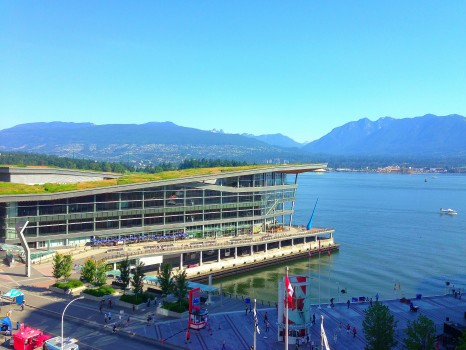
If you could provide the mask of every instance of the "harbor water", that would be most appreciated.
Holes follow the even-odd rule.
[[[434,174],[402,175],[398,174],[354,173],[333,172],[320,174],[314,173],[299,175],[297,197],[293,225],[306,225],[317,198],[319,199],[313,221],[313,227],[330,227],[335,229],[335,241],[341,244],[340,252],[328,256],[324,250],[319,260],[316,256],[282,265],[278,265],[214,281],[214,285],[221,286],[224,292],[247,296],[272,303],[277,302],[277,293],[278,280],[283,277],[285,266],[289,266],[290,275],[309,275],[312,281],[311,294],[313,303],[327,303],[331,297],[343,302],[354,297],[374,297],[378,293],[381,299],[390,299],[404,296],[413,297],[418,293],[426,296],[445,294],[448,285],[466,288],[466,175]],[[440,214],[440,207],[455,209],[459,215]]]

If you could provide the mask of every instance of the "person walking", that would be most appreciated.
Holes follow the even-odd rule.
[[[107,323],[108,321],[108,317],[107,313],[105,313],[104,318],[104,322]]]
[[[267,320],[266,322],[266,333],[268,333],[270,329],[270,324]]]
[[[267,323],[268,319],[268,315],[266,311],[264,314],[264,323]]]
[[[376,294],[376,301],[377,303],[379,299],[379,295],[377,292]]]
[[[371,308],[373,304],[372,298],[372,296],[369,301],[370,305]]]
[[[189,327],[186,332],[185,339],[185,343],[191,343],[190,338],[190,334]]]
[[[353,338],[355,338],[357,333],[356,327],[354,326],[352,331],[353,333]]]
[[[316,322],[315,312],[314,314],[313,312],[312,321],[313,326]]]
[[[350,301],[348,298],[347,303],[347,307],[349,310],[350,306]]]
[[[110,322],[112,318],[112,314],[109,310],[108,315],[108,319]]]
[[[351,328],[349,322],[346,327],[347,333],[347,334],[351,334],[350,333]]]

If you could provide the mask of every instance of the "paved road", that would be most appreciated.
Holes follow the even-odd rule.
[[[122,309],[125,315],[123,321],[129,314],[131,320],[128,326],[113,334],[110,327],[105,327],[103,312],[99,313],[98,302],[79,300],[70,305],[66,312],[65,321],[65,336],[72,336],[79,339],[82,349],[110,350],[123,349],[195,349],[210,350],[221,349],[224,343],[227,350],[247,350],[253,341],[253,314],[245,314],[243,301],[225,298],[213,297],[213,304],[208,306],[210,327],[197,332],[193,330],[190,344],[185,344],[186,321],[157,316],[153,324],[147,325],[146,319],[149,314],[156,313],[153,306],[140,310],[133,314],[132,310]],[[27,308],[22,313],[17,306],[2,306],[2,315],[11,308],[13,312],[12,318],[13,322],[19,321],[44,330],[54,335],[60,335],[61,315],[65,305],[71,300],[46,288],[55,281],[51,277],[51,266],[47,264],[33,265],[31,278],[24,278],[24,265],[11,268],[0,266],[0,286],[3,291],[12,288],[18,288],[25,293]],[[320,309],[316,306],[312,307],[318,321],[323,314],[325,322],[325,327],[332,349],[345,350],[363,349],[365,344],[362,328],[362,323],[367,303],[353,303],[348,309],[345,303],[341,304],[336,303],[333,309],[324,304]],[[419,313],[409,312],[409,307],[397,300],[383,301],[388,306],[398,322],[396,336],[401,345],[407,323],[415,319],[422,313],[434,321],[438,334],[442,333],[443,323],[447,317],[452,321],[465,325],[466,299],[459,300],[449,295],[445,296],[423,298],[415,302],[421,307]],[[257,338],[257,349],[283,349],[283,343],[277,341],[277,310],[266,305],[259,305],[259,316],[262,332]],[[344,326],[348,323],[358,329],[358,335],[354,337],[339,329],[340,321]],[[271,326],[270,332],[266,335],[263,323],[263,314],[267,310]],[[311,338],[320,343],[320,326],[316,325],[311,328]],[[113,308],[114,320],[121,308]],[[290,345],[290,349],[295,349],[294,345]]]

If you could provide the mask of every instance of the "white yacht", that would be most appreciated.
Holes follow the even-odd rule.
[[[450,209],[440,208],[440,214],[457,215],[457,211],[456,211],[452,209]]]

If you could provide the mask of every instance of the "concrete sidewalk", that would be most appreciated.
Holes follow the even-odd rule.
[[[66,317],[78,320],[77,324],[91,325],[95,328],[111,331],[110,323],[119,322],[120,311],[123,311],[121,322],[125,323],[129,315],[130,323],[118,330],[125,342],[141,341],[140,349],[164,348],[169,349],[243,349],[248,350],[253,343],[254,332],[253,317],[251,313],[246,314],[244,301],[214,296],[211,305],[206,306],[209,311],[209,327],[198,331],[191,331],[191,343],[185,343],[186,319],[177,319],[155,315],[153,323],[147,324],[147,316],[156,313],[155,305],[135,311],[115,306],[111,309],[106,305],[100,313],[98,301],[80,300],[74,303],[66,312]],[[71,300],[64,295],[49,291],[48,286],[54,283],[51,273],[51,266],[47,264],[33,266],[31,278],[24,278],[24,265],[11,268],[0,266],[0,283],[2,291],[12,288],[17,288],[24,292],[27,306],[25,311],[20,311],[20,306],[2,306],[1,314],[12,309],[12,323],[22,322],[29,312],[46,312],[60,317],[67,303]],[[324,324],[328,339],[332,349],[347,350],[364,349],[365,341],[362,326],[364,311],[369,305],[364,302],[351,304],[349,309],[345,303],[336,304],[333,309],[327,305],[313,306],[312,310],[316,315],[318,321],[324,315]],[[400,348],[405,334],[407,322],[414,321],[421,313],[434,321],[437,335],[443,333],[443,324],[447,317],[452,321],[465,325],[466,299],[459,300],[451,295],[424,298],[415,301],[420,308],[418,313],[409,312],[409,306],[401,303],[397,299],[383,301],[390,309],[398,323],[395,334]],[[278,315],[275,307],[258,305],[258,316],[261,334],[257,334],[257,349],[283,349],[284,343],[277,341],[277,331]],[[311,339],[320,345],[320,324],[311,327]],[[340,328],[340,323],[344,326],[349,323],[351,328],[356,327],[358,332],[355,338]],[[263,316],[266,310],[271,327],[266,334]],[[105,324],[104,312],[112,311],[113,316],[111,322]],[[309,349],[309,344],[301,347]],[[296,349],[293,343],[289,348]]]

